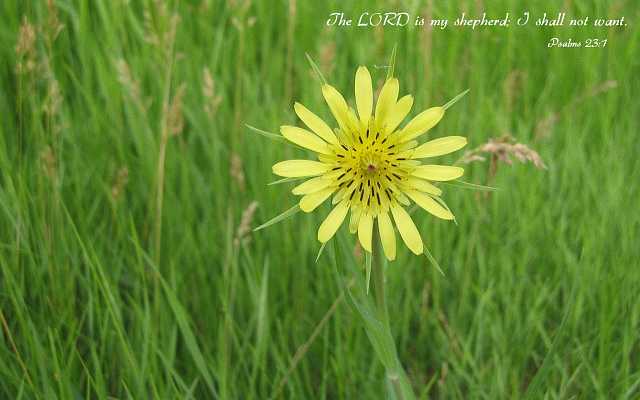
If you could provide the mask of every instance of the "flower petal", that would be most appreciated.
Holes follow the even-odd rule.
[[[442,190],[430,183],[424,180],[414,177],[410,176],[406,181],[403,181],[405,187],[411,190],[415,189],[415,190],[431,194],[438,196],[442,194]]]
[[[423,253],[423,243],[420,234],[410,216],[404,208],[398,205],[391,208],[391,211],[400,235],[407,246],[414,254],[419,255]]]
[[[332,144],[339,144],[338,140],[334,133],[324,120],[323,120],[300,103],[296,102],[294,105],[294,109],[296,113],[306,126],[323,139]]]
[[[378,124],[378,128],[383,128],[387,124],[386,120],[392,109],[396,103],[399,90],[399,84],[397,78],[390,78],[385,83],[381,90],[377,101],[375,113],[376,123]]]
[[[332,154],[326,142],[321,139],[317,136],[306,130],[305,129],[293,126],[281,126],[280,130],[282,135],[288,140],[302,147],[313,151],[317,153],[328,154]]]
[[[434,126],[442,119],[445,111],[443,107],[433,107],[422,112],[412,119],[402,130],[399,138],[399,142],[409,141],[421,135]]]
[[[334,235],[342,223],[349,209],[349,201],[343,201],[336,206],[329,214],[321,225],[318,231],[318,240],[323,243],[324,243],[331,239]]]
[[[321,175],[331,169],[331,165],[316,161],[308,160],[288,160],[279,162],[272,166],[272,170],[274,174],[284,177],[301,177]]]
[[[378,225],[380,237],[382,244],[384,252],[388,260],[394,260],[396,256],[396,242],[394,230],[390,219],[387,213],[383,212],[378,215]]]
[[[341,94],[333,87],[330,85],[326,84],[322,86],[322,90],[323,96],[329,107],[334,117],[343,131],[347,132],[348,122],[348,106],[345,100]]]
[[[295,195],[302,195],[314,193],[326,188],[332,183],[332,180],[328,179],[323,176],[319,176],[308,180],[292,189],[292,193]]]
[[[360,221],[358,227],[358,237],[361,244],[364,250],[371,252],[372,250],[372,237],[373,221],[373,217],[370,213],[366,213],[361,216]]]
[[[409,190],[405,192],[414,202],[427,211],[437,217],[447,220],[453,220],[454,218],[453,214],[448,210],[443,207],[431,197],[425,194],[415,191]]]
[[[353,234],[357,232],[359,223],[361,216],[361,208],[352,206],[351,209],[351,214],[349,226],[349,232]]]
[[[299,203],[300,207],[303,211],[308,213],[312,211],[325,201],[334,191],[334,188],[330,187],[314,193],[308,194],[302,197]]]
[[[451,153],[463,147],[467,144],[467,138],[460,136],[449,136],[432,140],[425,143],[416,148],[413,153],[412,158],[416,159],[420,158],[435,157]]]
[[[358,114],[362,123],[366,126],[368,123],[372,112],[373,102],[372,80],[369,72],[367,68],[361,65],[356,72],[355,83],[355,97]]]
[[[411,174],[416,177],[434,181],[448,181],[456,179],[460,177],[464,174],[464,169],[460,167],[447,166],[437,165],[422,165],[417,167]]]
[[[349,132],[351,132],[350,136],[354,141],[357,137],[357,133],[362,131],[364,126],[358,118],[355,111],[350,106],[347,112],[347,125]]]
[[[413,96],[407,95],[401,98],[391,109],[387,118],[385,129],[385,133],[392,133],[404,119],[410,111],[412,107],[413,103]]]

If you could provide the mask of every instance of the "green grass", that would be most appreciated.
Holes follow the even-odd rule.
[[[64,27],[53,41],[52,16],[44,1],[0,1],[0,398],[188,398],[265,399],[274,394],[283,398],[382,398],[385,375],[356,316],[342,299],[318,330],[317,326],[340,295],[328,250],[317,262],[316,230],[329,206],[311,215],[302,213],[250,236],[240,245],[233,243],[244,210],[253,200],[260,204],[250,225],[256,227],[295,204],[290,184],[270,186],[272,163],[305,153],[253,133],[243,123],[276,133],[279,125],[297,123],[291,104],[297,99],[328,118],[317,81],[304,55],[310,53],[330,82],[351,97],[356,65],[368,65],[377,85],[386,73],[373,67],[385,63],[394,44],[399,45],[395,71],[403,93],[415,94],[414,111],[445,102],[468,87],[471,91],[450,110],[431,135],[463,134],[472,148],[507,133],[538,151],[549,168],[540,171],[529,164],[501,165],[489,182],[488,161],[468,165],[465,180],[500,188],[490,194],[445,186],[445,199],[456,214],[458,226],[418,212],[413,214],[425,241],[446,275],[442,276],[425,257],[414,257],[403,246],[388,272],[388,300],[397,347],[414,389],[423,398],[559,398],[637,399],[640,395],[640,212],[639,120],[640,64],[638,10],[631,1],[566,1],[568,16],[625,16],[630,25],[623,29],[517,27],[474,31],[451,28],[429,32],[412,28],[324,28],[329,12],[342,9],[355,19],[363,10],[402,10],[437,17],[480,14],[479,2],[467,1],[458,6],[412,1],[373,6],[362,1],[324,4],[254,1],[247,9],[211,0],[169,3],[166,15],[151,1],[56,0],[57,17]],[[609,38],[604,49],[547,49],[551,37]],[[37,28],[33,52],[17,57],[15,47],[24,15]],[[203,68],[210,70],[220,102],[215,113],[206,113]],[[524,11],[513,0],[487,4],[489,16]],[[182,130],[167,110],[184,83]],[[241,159],[245,182],[242,187],[230,172],[233,153]],[[349,262],[354,240],[343,228],[337,238]],[[532,15],[562,11],[553,0],[530,8]],[[171,53],[170,13],[181,16]],[[144,11],[148,12],[162,45],[153,45]],[[119,60],[125,61],[139,92],[127,83]],[[16,64],[34,60],[35,69],[17,75]],[[159,175],[163,176],[162,211],[158,212]],[[594,95],[593,91],[608,80],[618,83]]]

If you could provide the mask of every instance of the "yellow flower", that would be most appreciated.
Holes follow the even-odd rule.
[[[357,115],[335,88],[327,84],[322,86],[322,93],[338,125],[335,130],[300,103],[295,103],[295,112],[309,130],[293,126],[281,126],[281,133],[286,139],[317,154],[318,160],[288,160],[273,165],[274,174],[284,177],[312,177],[293,189],[291,193],[301,196],[299,207],[306,212],[311,212],[333,195],[332,202],[335,206],[318,229],[318,240],[323,243],[331,239],[351,210],[349,228],[351,233],[356,233],[363,248],[371,253],[373,225],[376,218],[384,253],[390,261],[396,258],[396,240],[391,216],[406,246],[415,254],[423,254],[424,246],[419,232],[405,208],[413,202],[435,216],[450,221],[455,217],[438,198],[443,192],[429,181],[447,181],[459,178],[464,172],[461,167],[422,164],[422,159],[448,154],[467,145],[466,137],[450,136],[432,140],[422,144],[415,140],[439,122],[445,111],[445,107],[434,107],[421,112],[400,129],[399,125],[410,111],[414,98],[408,94],[398,100],[399,84],[396,78],[388,79],[381,90],[374,108],[371,76],[367,68],[362,66],[357,69],[355,80],[355,99]]]

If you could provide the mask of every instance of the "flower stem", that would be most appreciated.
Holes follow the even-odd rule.
[[[374,226],[372,238],[372,273],[376,307],[377,308],[378,318],[382,321],[384,325],[388,325],[388,312],[386,302],[384,283],[384,261],[378,229]]]
[[[401,400],[411,400],[415,399],[415,395],[405,372],[398,358],[393,336],[390,328],[389,317],[385,294],[384,263],[382,247],[377,226],[374,226],[372,240],[372,282],[375,299],[376,311],[377,317],[381,323],[384,331],[383,340],[384,344],[392,355],[392,361],[386,363],[382,360],[385,365],[389,391],[389,398]],[[373,343],[374,347],[379,344]]]

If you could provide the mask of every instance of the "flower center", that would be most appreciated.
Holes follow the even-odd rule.
[[[382,161],[377,153],[373,151],[365,151],[360,158],[360,167],[364,175],[368,175],[371,176],[378,173],[381,165]]]

